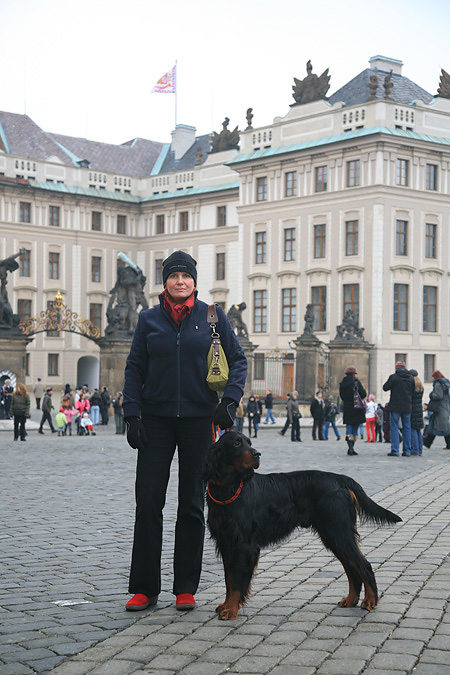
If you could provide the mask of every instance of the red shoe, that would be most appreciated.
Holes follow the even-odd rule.
[[[126,604],[125,608],[129,611],[138,611],[147,609],[148,607],[156,604],[158,599],[158,595],[150,597],[143,594],[138,593],[133,596]]]
[[[196,604],[195,599],[193,595],[189,593],[183,593],[176,596],[176,610],[190,610],[195,608]]]

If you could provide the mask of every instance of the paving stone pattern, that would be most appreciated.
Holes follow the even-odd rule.
[[[316,468],[349,474],[384,506],[400,514],[404,522],[391,528],[360,527],[362,549],[375,568],[381,599],[375,611],[337,608],[337,602],[348,590],[342,567],[324,548],[316,536],[304,530],[297,533],[288,542],[263,552],[249,603],[234,622],[219,622],[213,609],[224,597],[223,573],[210,541],[206,541],[203,572],[194,612],[176,612],[171,594],[173,533],[176,504],[176,460],[167,498],[163,560],[163,589],[157,606],[139,614],[125,611],[134,514],[135,453],[110,425],[98,428],[97,437],[58,437],[47,432],[44,437],[31,430],[25,443],[12,441],[11,433],[0,432],[0,556],[0,675],[47,673],[62,675],[149,673],[168,675],[272,674],[277,675],[353,675],[358,673],[431,675],[450,674],[449,551],[450,454],[439,439],[423,458],[387,458],[388,444],[357,443],[358,457],[347,457],[344,441],[312,442],[310,429],[303,431],[303,444],[278,435],[276,428],[263,428],[253,443],[262,453],[261,472]]]

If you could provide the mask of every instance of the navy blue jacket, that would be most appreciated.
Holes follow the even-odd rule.
[[[160,305],[140,312],[138,322],[126,364],[122,404],[125,417],[147,415],[156,415],[166,417],[213,417],[218,403],[218,394],[208,388],[206,381],[207,371],[207,356],[211,343],[211,328],[207,321],[207,304],[196,298],[191,312],[178,327],[164,309],[160,295]],[[246,357],[222,308],[216,305],[218,320],[217,330],[229,365],[229,379],[223,395],[239,403],[243,393],[247,371]]]

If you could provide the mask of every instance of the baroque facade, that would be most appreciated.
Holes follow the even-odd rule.
[[[251,109],[237,146],[236,128],[230,133],[226,117],[221,135],[197,136],[193,127],[178,124],[168,144],[138,139],[116,146],[44,132],[26,116],[0,112],[0,259],[23,248],[20,270],[12,277],[9,286],[15,309],[22,319],[42,312],[60,289],[67,306],[105,328],[106,310],[117,272],[117,255],[121,250],[142,269],[147,278],[145,292],[152,306],[161,290],[161,262],[173,249],[185,249],[199,261],[198,287],[202,299],[222,303],[226,309],[243,300],[247,306],[245,318],[257,356],[293,351],[293,343],[303,329],[305,305],[313,304],[315,334],[326,348],[347,310],[352,309],[371,347],[369,389],[382,399],[382,385],[400,356],[428,382],[435,367],[450,373],[449,345],[450,325],[450,99],[444,87],[435,97],[403,75],[401,61],[373,56],[367,68],[328,98],[329,75],[315,76],[309,61],[305,80],[295,80],[294,99],[287,113],[263,128],[253,127]],[[28,385],[40,375],[49,385],[80,384],[88,378],[93,387],[99,347],[79,335],[39,333],[28,347]]]

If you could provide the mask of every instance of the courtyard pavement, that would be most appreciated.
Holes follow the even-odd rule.
[[[250,600],[235,622],[220,622],[213,609],[224,597],[223,572],[208,538],[196,610],[187,613],[175,611],[171,567],[176,491],[176,461],[171,479],[165,515],[165,533],[163,557],[163,589],[157,606],[140,613],[125,612],[134,515],[135,453],[109,423],[93,437],[60,437],[46,430],[44,437],[30,428],[26,442],[13,442],[11,431],[0,432],[0,576],[0,675],[51,673],[55,675],[120,675],[138,673],[201,675],[239,674],[308,675],[353,675],[357,673],[435,675],[450,673],[450,615],[449,611],[450,549],[450,455],[439,438],[423,458],[386,457],[389,445],[357,443],[358,456],[348,458],[344,441],[312,442],[310,429],[303,430],[303,443],[293,443],[271,426],[263,427],[253,443],[262,452],[261,472],[316,468],[345,473],[355,478],[379,503],[401,515],[403,522],[390,528],[360,527],[361,547],[375,569],[380,593],[379,606],[372,612],[336,607],[348,588],[342,568],[313,534],[301,530],[286,542],[262,553]]]

